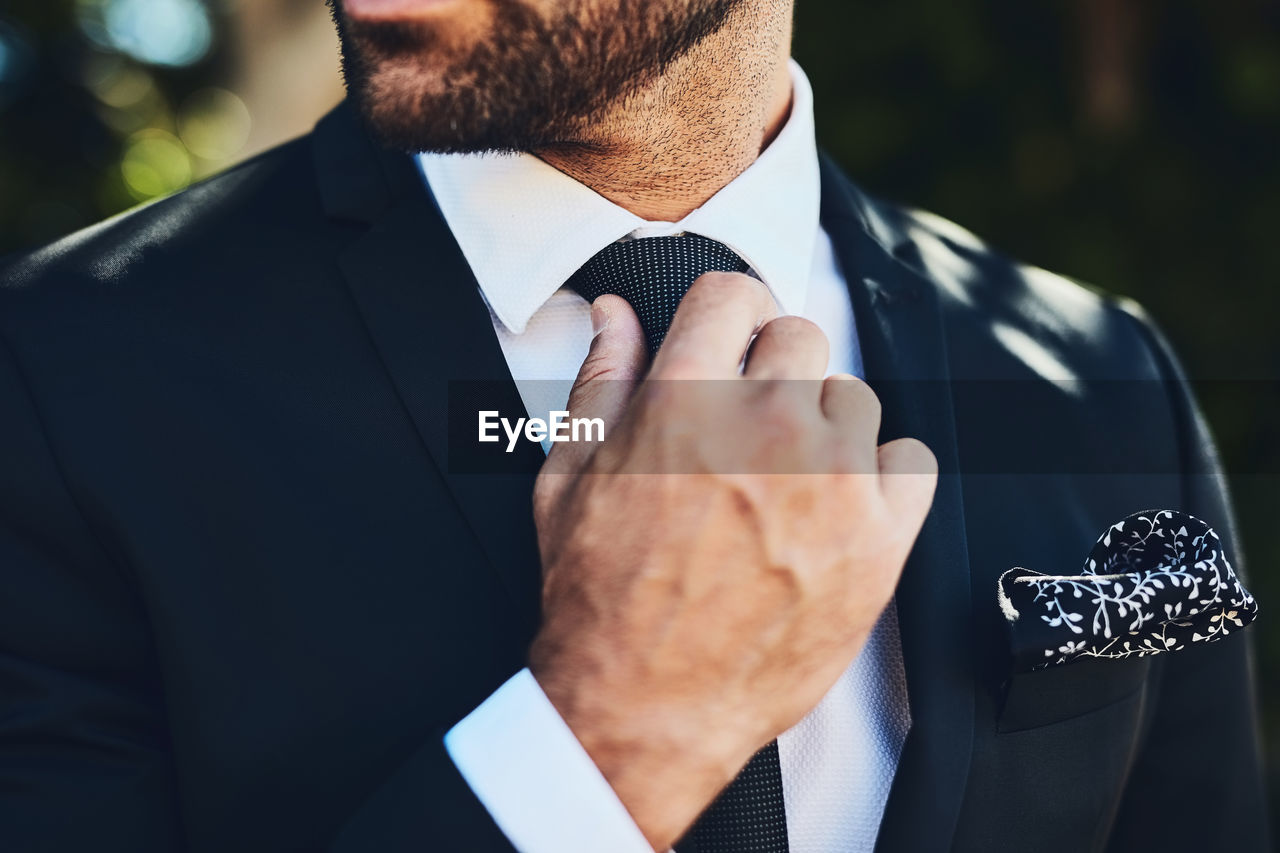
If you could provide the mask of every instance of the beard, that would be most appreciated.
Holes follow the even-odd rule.
[[[591,146],[592,128],[608,111],[659,77],[671,64],[724,26],[727,17],[748,0],[559,0],[547,14],[519,0],[475,0],[487,14],[487,24],[460,37],[456,29],[423,21],[369,22],[345,17],[337,0],[328,0],[339,34],[347,92],[381,141],[394,149],[448,153],[545,150]]]

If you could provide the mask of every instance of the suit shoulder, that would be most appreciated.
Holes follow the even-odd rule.
[[[1009,257],[967,229],[934,213],[918,209],[893,207],[898,227],[907,239],[906,260],[958,300],[976,306],[994,306],[1001,303],[1020,303],[1028,314],[1056,315],[1078,319],[1095,312],[1111,312],[1135,303],[1086,283]]]
[[[1057,377],[1148,377],[1160,371],[1152,352],[1160,343],[1159,334],[1146,311],[1136,301],[1005,255],[968,230],[934,213],[886,205],[882,212],[902,238],[896,255],[937,288],[954,322],[988,338],[1039,374]]]
[[[232,249],[266,222],[303,212],[308,205],[318,206],[305,136],[268,151],[179,192],[122,213],[36,249],[0,259],[0,299],[88,285],[116,285],[148,275],[162,259],[180,257],[185,266],[198,266],[205,257]]]

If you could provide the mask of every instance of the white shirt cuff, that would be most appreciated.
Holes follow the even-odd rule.
[[[458,770],[505,835],[521,853],[654,853],[650,846],[616,794],[527,668],[515,675],[445,735],[444,744]]]

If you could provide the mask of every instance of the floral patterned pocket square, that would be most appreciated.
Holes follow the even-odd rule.
[[[1023,672],[1090,658],[1121,658],[1181,650],[1191,643],[1210,643],[1246,626],[1256,618],[1257,604],[1234,573],[1219,537],[1203,520],[1170,509],[1139,512],[1111,526],[1096,543],[1079,575],[1052,576],[1017,567],[999,577],[998,602],[1010,626],[1014,672]]]

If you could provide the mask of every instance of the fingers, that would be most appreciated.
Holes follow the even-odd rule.
[[[866,473],[880,470],[876,449],[881,420],[881,405],[877,396],[867,383],[849,374],[836,374],[824,379],[820,403],[824,415],[844,443],[853,471]]]
[[[625,300],[615,295],[603,295],[592,304],[593,326],[599,327],[569,395],[568,408],[571,418],[601,418],[608,429],[618,422],[637,383],[645,372],[648,356],[643,331],[635,312]],[[542,470],[546,474],[573,474],[579,472],[598,444],[586,441],[554,443]]]
[[[810,321],[796,316],[783,316],[768,322],[751,345],[745,372],[746,378],[769,380],[820,380],[825,373],[829,355],[829,346],[826,336],[817,325]]]
[[[752,335],[777,315],[777,307],[764,283],[743,274],[713,272],[698,278],[680,303],[664,343],[655,357],[652,374],[654,378],[673,379],[700,378],[735,378]]]
[[[881,417],[881,405],[878,397],[866,382],[850,374],[834,374],[824,380],[821,401],[823,412],[827,419],[844,426],[854,426],[870,431],[873,438],[878,434]]]
[[[926,445],[916,439],[903,438],[886,443],[878,448],[878,458],[880,469],[881,492],[893,515],[904,520],[909,520],[914,524],[913,535],[919,531],[931,505],[936,486],[938,469],[936,458]]]
[[[879,471],[881,492],[892,515],[910,521],[913,535],[918,532],[931,505],[937,481],[938,465],[934,455],[926,445],[914,438],[901,438],[876,447],[881,419],[881,406],[877,396],[867,383],[848,374],[836,374],[824,380],[821,404],[827,419],[852,447],[854,471]]]

